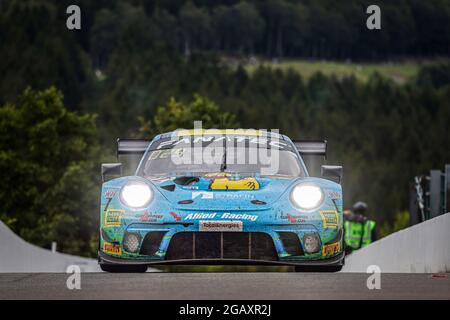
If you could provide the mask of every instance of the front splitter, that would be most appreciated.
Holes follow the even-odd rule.
[[[250,265],[283,266],[308,266],[312,267],[329,266],[344,266],[345,254],[343,253],[328,259],[316,260],[289,261],[285,260],[264,260],[242,259],[190,259],[168,260],[144,260],[126,259],[113,257],[99,251],[98,256],[99,264],[128,265],[146,265],[150,266],[161,265]]]

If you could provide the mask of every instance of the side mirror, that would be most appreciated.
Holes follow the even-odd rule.
[[[321,173],[322,177],[340,184],[342,182],[343,172],[343,168],[342,166],[330,165],[322,165],[321,168]]]
[[[101,165],[101,169],[102,181],[104,182],[121,176],[122,174],[122,163],[105,163]]]

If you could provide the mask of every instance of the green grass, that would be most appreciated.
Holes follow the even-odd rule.
[[[326,61],[289,60],[283,60],[277,63],[261,60],[257,63],[245,65],[245,69],[251,74],[260,66],[268,67],[285,71],[291,69],[301,74],[305,79],[309,79],[311,76],[319,71],[326,75],[334,75],[338,77],[355,76],[359,81],[366,82],[375,71],[393,80],[398,83],[402,84],[416,76],[421,65],[431,63],[436,61],[419,62],[411,60],[402,62],[362,63],[353,63]]]

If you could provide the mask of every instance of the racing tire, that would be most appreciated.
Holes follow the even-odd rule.
[[[113,273],[144,273],[148,270],[146,265],[116,265],[104,264],[100,264],[100,267],[103,271]]]

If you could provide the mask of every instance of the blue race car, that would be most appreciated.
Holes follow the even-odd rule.
[[[195,130],[177,130],[157,136],[151,140],[118,139],[118,158],[124,158],[124,163],[103,164],[100,222],[99,261],[102,270],[112,272],[145,272],[149,265],[178,264],[293,265],[296,271],[311,270],[339,271],[344,264],[343,235],[342,166],[322,165],[322,178],[310,177],[302,156],[326,156],[326,141],[292,141],[286,135],[258,130],[216,130]],[[122,167],[134,161],[135,175],[122,176]]]

